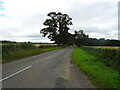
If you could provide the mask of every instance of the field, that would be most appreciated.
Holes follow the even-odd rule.
[[[32,44],[35,45],[36,47],[43,46],[57,46],[57,44]]]
[[[92,48],[96,48],[109,49],[120,50],[120,47],[116,46],[89,46]]]
[[[93,85],[98,88],[118,88],[118,82],[119,76],[118,78],[118,73],[120,69],[120,67],[118,67],[118,63],[120,56],[120,52],[117,48],[117,51],[115,48],[109,49],[104,47],[104,50],[102,47],[102,49],[98,47],[88,47],[84,46],[86,47],[76,48],[75,47],[72,58],[73,62],[77,65],[77,67],[83,71],[89,78]]]
[[[5,44],[2,44],[2,63],[8,62],[21,58],[28,56],[39,54],[45,52],[51,51],[54,50],[62,48],[60,47],[55,46],[55,47],[51,45],[43,45],[43,44],[39,46],[33,45],[35,44],[27,43],[9,43]]]

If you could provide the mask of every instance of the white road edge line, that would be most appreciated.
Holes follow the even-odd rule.
[[[11,77],[24,71],[32,67],[33,66],[29,66],[21,70],[10,75],[0,80],[0,82],[5,80]]]

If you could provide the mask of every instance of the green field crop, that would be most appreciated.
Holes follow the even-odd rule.
[[[98,88],[118,88],[118,81],[119,77],[118,76],[118,72],[115,70],[106,66],[104,63],[99,60],[100,59],[96,57],[90,53],[85,50],[81,48],[75,48],[73,54],[72,59],[73,61],[79,68],[80,69],[87,75],[94,86]]]
[[[53,45],[41,45],[39,46],[37,47],[42,49],[45,48],[57,47],[59,46]]]
[[[39,54],[45,52],[51,51],[54,50],[62,48],[60,47],[55,47],[40,49],[38,48],[32,44],[26,43],[21,43],[19,44],[6,44],[4,45],[3,43],[2,48],[2,63],[13,61],[13,60],[21,58],[28,56]]]

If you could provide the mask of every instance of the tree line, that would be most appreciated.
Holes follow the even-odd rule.
[[[51,12],[46,15],[50,17],[49,19],[45,19],[47,20],[42,24],[46,26],[46,27],[41,30],[40,31],[41,35],[42,33],[44,37],[46,36],[52,41],[53,41],[59,46],[64,45],[62,46],[67,45],[75,45],[80,46],[84,45],[89,46],[120,46],[120,41],[118,40],[110,40],[108,39],[106,40],[103,38],[98,39],[94,38],[89,38],[89,36],[84,33],[83,30],[77,30],[79,31],[75,30],[74,33],[74,34],[69,33],[70,28],[67,26],[72,25],[73,25],[72,20],[71,16],[70,18],[69,15],[65,14],[60,13],[62,12],[55,13],[57,12]]]

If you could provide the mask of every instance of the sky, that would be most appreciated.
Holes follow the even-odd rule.
[[[20,42],[28,42],[26,41],[34,42],[52,42],[46,37],[44,37],[40,34],[40,30],[45,27],[43,24],[44,21],[48,18],[50,18],[46,15],[50,12],[61,12],[64,14],[68,14],[72,19],[73,25],[68,27],[70,27],[70,28],[69,32],[72,33],[76,30],[82,30],[92,38],[98,38],[114,39],[118,39],[118,1],[120,0],[0,0],[0,40],[8,40]]]

